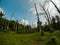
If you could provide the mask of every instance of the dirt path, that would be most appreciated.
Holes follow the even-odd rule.
[[[44,45],[44,42],[42,41],[37,41],[32,45]]]

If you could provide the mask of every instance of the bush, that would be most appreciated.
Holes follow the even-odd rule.
[[[56,39],[54,38],[50,38],[52,39],[48,41],[47,44],[48,45],[57,45]]]
[[[5,30],[7,29],[1,31],[8,33],[9,31],[10,30]]]

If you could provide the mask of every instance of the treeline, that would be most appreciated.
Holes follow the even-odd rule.
[[[10,20],[3,18],[4,15],[1,11],[0,14],[0,31],[5,31],[3,32],[8,31],[6,32],[11,31],[13,31],[17,33],[32,33],[37,31],[36,28],[34,28],[32,29],[30,25],[25,26],[21,24],[18,23],[18,21]]]
[[[31,33],[35,31],[36,33],[36,29],[32,29],[30,25],[25,26],[21,24],[20,24],[17,22],[13,20],[9,20],[2,18],[0,18],[0,31],[5,31],[3,32],[8,31],[13,31],[17,33]]]
[[[51,29],[52,31],[56,30],[60,30],[60,17],[58,15],[54,17],[52,17],[51,23],[50,26],[51,24]],[[44,30],[45,31],[49,31],[49,25],[47,23],[43,26]]]
[[[29,25],[25,26],[21,24],[18,23],[18,21],[10,20],[8,20],[4,18],[1,18],[5,15],[1,13],[3,12],[0,12],[0,31],[13,31],[17,33],[28,33],[39,32],[38,29],[39,28],[31,28],[31,26]],[[60,30],[60,17],[58,15],[54,17],[52,17],[51,24],[50,23],[52,31],[59,30]],[[50,29],[49,25],[46,23],[45,25],[41,25],[41,30],[44,31],[51,31],[48,29]],[[43,23],[41,22],[40,22],[41,24]]]

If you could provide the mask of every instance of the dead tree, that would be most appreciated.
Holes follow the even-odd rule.
[[[0,20],[4,21],[2,19],[2,18],[4,15],[4,14],[1,10],[0,12]],[[1,30],[3,30],[3,26],[2,25]],[[1,24],[0,23],[0,25],[1,25]]]
[[[18,33],[18,19],[16,22],[16,33]]]
[[[0,12],[0,17],[1,19],[4,15],[4,14],[1,10]]]
[[[16,25],[15,23],[16,28],[14,29],[16,29],[16,33],[18,33],[18,30],[19,24],[17,19],[14,15],[14,17],[16,21]]]
[[[59,13],[60,15],[60,10],[59,9],[56,5],[52,0],[50,0],[55,7]]]
[[[17,34],[18,32],[18,28],[19,26],[17,18],[14,16],[14,13],[12,13],[10,19],[11,20],[12,20],[13,16],[16,21],[14,25],[14,27]]]
[[[25,17],[24,19],[24,31],[25,29]]]
[[[35,6],[35,8],[37,16],[37,28],[40,33],[40,35],[42,35],[41,32],[41,26],[39,18],[38,9],[37,11],[36,3],[34,4]]]
[[[45,6],[45,2],[44,5],[40,4],[41,7],[44,12],[45,13],[43,13],[45,17],[48,22],[48,26],[50,32],[51,30],[51,18],[49,13],[48,10],[46,10],[44,6]]]

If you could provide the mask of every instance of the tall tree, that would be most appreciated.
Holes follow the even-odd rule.
[[[56,29],[56,20],[53,16],[52,18],[52,25],[53,29]]]
[[[16,22],[16,33],[18,33],[18,26],[19,28],[18,19]]]
[[[38,11],[36,6],[36,2],[34,5],[35,5],[35,8],[37,16],[37,28],[40,33],[40,35],[42,35],[41,28],[41,24],[40,23]]]
[[[56,16],[57,23],[58,27],[59,30],[60,28],[60,17],[58,16]]]
[[[3,15],[2,11],[0,11],[0,18],[2,18],[2,17],[4,14]]]
[[[45,6],[45,2],[43,5],[40,3],[40,6],[44,12],[45,13],[43,13],[45,17],[48,22],[48,26],[49,24],[48,28],[50,29],[47,30],[51,31],[51,19],[49,11],[48,13],[48,9],[47,7],[47,11],[44,6]]]
[[[60,15],[60,11],[56,4],[51,0],[50,0],[55,7],[59,13]]]

